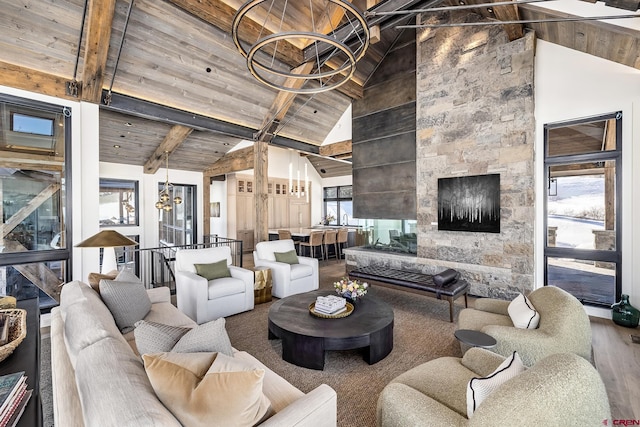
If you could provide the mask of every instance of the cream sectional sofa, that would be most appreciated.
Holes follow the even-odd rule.
[[[157,398],[147,377],[141,357],[137,354],[133,331],[122,336],[111,313],[97,292],[82,282],[76,281],[64,284],[61,295],[61,305],[52,310],[51,347],[52,381],[55,425],[67,427],[84,426],[117,427],[128,426],[180,426],[179,422]],[[299,390],[265,366],[247,352],[234,350],[234,357],[250,363],[265,370],[263,392],[269,399],[275,414],[260,425],[265,426],[337,426],[337,403],[335,390],[324,384],[306,394]],[[197,326],[194,322],[171,304],[169,288],[156,288],[147,291],[153,306],[144,320],[178,326]]]

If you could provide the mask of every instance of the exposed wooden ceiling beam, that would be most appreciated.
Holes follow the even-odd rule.
[[[203,171],[204,178],[211,177],[254,168],[254,147],[250,146],[245,148],[230,152],[226,154],[211,166]]]
[[[160,167],[164,159],[165,153],[171,154],[174,150],[182,144],[192,132],[193,128],[180,125],[174,125],[169,131],[161,143],[156,149],[151,157],[146,162],[143,169],[145,174],[154,174]]]
[[[276,97],[264,118],[262,123],[260,132],[258,136],[258,140],[263,141],[270,142],[276,129],[278,123],[282,121],[297,95],[296,93],[285,91],[280,91]],[[283,86],[295,89],[299,89],[305,84],[306,80],[298,78],[290,78],[285,79]],[[307,74],[313,69],[314,63],[310,61],[294,69],[292,72],[298,75]]]
[[[100,102],[104,80],[104,76],[109,48],[112,25],[115,8],[116,0],[90,0],[88,10],[88,32],[85,46],[84,65],[82,76],[82,100],[93,103]]]
[[[493,13],[498,20],[505,21],[515,21],[520,19],[518,8],[514,1],[513,5],[498,6],[492,7]],[[508,24],[503,26],[504,29],[510,41],[513,41],[522,38],[524,35],[524,28],[522,24]],[[502,0],[493,0],[497,2]]]
[[[27,68],[0,61],[0,85],[6,86],[29,91],[59,98],[77,101],[77,98],[67,95],[65,87],[67,78],[61,77]]]
[[[319,147],[320,151],[319,154],[322,156],[330,157],[342,155],[346,154],[350,154],[352,151],[352,141],[350,140],[343,141],[325,145]]]

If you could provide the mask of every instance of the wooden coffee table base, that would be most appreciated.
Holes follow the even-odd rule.
[[[367,297],[358,303],[352,315],[341,319],[324,319],[315,317],[309,314],[308,305],[315,300],[317,295],[327,295],[328,291],[315,291],[309,293],[291,296],[276,302],[270,309],[268,327],[269,339],[282,338],[282,359],[288,362],[306,368],[320,370],[324,369],[325,352],[332,350],[343,350],[362,349],[364,360],[371,365],[386,357],[393,350],[393,311],[387,304],[372,297]]]

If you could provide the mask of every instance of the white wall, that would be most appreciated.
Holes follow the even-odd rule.
[[[640,306],[640,226],[636,225],[640,212],[640,126],[640,70],[618,64],[573,50],[539,40],[537,44],[535,76],[536,155],[536,215],[537,219],[536,234],[536,282],[541,286],[543,278],[543,244],[546,234],[543,228],[543,204],[545,189],[543,159],[544,135],[543,128],[544,124],[621,111],[623,115],[622,210],[622,293],[629,295],[633,305]],[[610,310],[588,307],[589,314],[610,318]]]
[[[225,237],[227,236],[227,183],[224,181],[214,181],[210,187],[210,202],[220,202],[220,217],[210,217],[210,233]]]

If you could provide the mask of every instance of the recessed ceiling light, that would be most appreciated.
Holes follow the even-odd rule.
[[[488,7],[487,10],[489,13],[493,13],[493,9],[490,7]]]
[[[117,145],[112,146],[117,149],[118,149],[122,146],[116,144]]]
[[[225,146],[229,146],[230,144],[226,142],[222,144]]]
[[[133,126],[131,122],[125,122],[125,126],[129,127]]]

